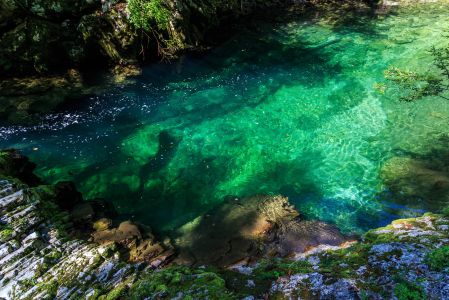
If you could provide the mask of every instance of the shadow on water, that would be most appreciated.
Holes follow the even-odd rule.
[[[410,152],[402,152],[400,156],[393,157],[386,162],[383,167],[381,173],[381,177],[386,188],[379,196],[381,200],[386,202],[387,207],[386,211],[397,216],[416,216],[421,214],[425,211],[438,212],[449,206],[449,137],[442,137],[434,143],[428,146],[429,152],[421,154]]]
[[[226,266],[247,257],[258,255],[257,241],[248,233],[252,231],[257,217],[257,211],[253,209],[248,209],[239,203],[240,199],[230,196],[225,198],[221,204],[216,206],[210,210],[191,226],[181,230],[177,234],[179,238],[177,245],[180,252],[180,259],[191,264],[198,265],[210,264],[218,266]]]

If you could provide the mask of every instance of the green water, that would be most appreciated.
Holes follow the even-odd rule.
[[[0,147],[17,147],[39,164],[38,173],[48,181],[73,180],[87,198],[101,197],[113,201],[123,218],[132,218],[151,225],[157,230],[168,230],[184,224],[222,201],[227,195],[246,196],[256,194],[284,194],[307,218],[324,220],[337,224],[344,232],[356,232],[384,224],[393,218],[419,213],[433,206],[424,201],[410,206],[398,205],[378,175],[384,162],[392,156],[412,155],[424,157],[443,144],[449,130],[449,102],[440,98],[430,97],[414,103],[399,102],[397,90],[389,89],[383,94],[374,88],[375,84],[385,82],[382,72],[391,65],[425,72],[432,59],[428,51],[432,45],[441,46],[448,42],[442,35],[449,27],[449,2],[442,1],[397,10],[384,15],[362,16],[349,22],[328,22],[324,19],[299,18],[283,23],[257,23],[202,58],[185,57],[175,64],[150,66],[130,85],[116,87],[102,96],[84,99],[66,111],[44,116],[40,125],[32,127],[2,126]]]

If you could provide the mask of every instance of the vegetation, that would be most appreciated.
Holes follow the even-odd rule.
[[[444,246],[442,247],[434,250],[428,253],[426,257],[426,262],[432,270],[441,271],[447,268],[449,268],[449,246]]]
[[[128,0],[128,8],[130,15],[130,20],[133,25],[137,28],[149,31],[153,29],[160,29],[165,30],[168,26],[170,16],[170,12],[162,0]],[[157,28],[153,28],[155,24]]]
[[[165,297],[169,298],[178,297],[184,299],[235,299],[236,297],[226,288],[224,280],[215,273],[207,270],[195,269],[179,266],[173,266],[156,272],[152,272],[144,276],[130,288],[130,299],[142,299],[149,296],[156,298]]]
[[[14,233],[13,229],[9,226],[8,225],[4,225],[0,224],[0,240],[8,240],[11,236],[12,238],[13,233]]]
[[[427,96],[438,96],[448,100],[449,98],[445,95],[449,90],[449,45],[442,48],[431,47],[430,51],[434,59],[432,67],[437,70],[431,70],[431,68],[425,73],[419,73],[409,70],[405,70],[392,66],[385,70],[384,74],[385,78],[394,84],[402,93],[401,100],[409,102],[417,100]],[[377,84],[375,88],[381,93],[385,93],[385,85]]]
[[[394,289],[394,294],[398,299],[399,300],[417,300],[426,299],[424,291],[422,287],[412,282],[407,281],[402,279],[398,279],[398,283],[396,285]]]
[[[183,44],[177,33],[170,29],[169,24],[172,13],[164,0],[127,0],[127,7],[130,17],[130,21],[136,28],[140,30],[141,36],[140,40],[141,44],[140,56],[145,60],[145,51],[149,43],[153,38],[157,45],[157,54],[163,58],[172,56],[178,49],[182,48]]]

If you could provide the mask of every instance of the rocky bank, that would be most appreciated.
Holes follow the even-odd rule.
[[[268,12],[272,19],[277,14],[273,7],[279,8],[296,4],[301,7],[310,6],[310,12],[318,2],[290,0],[227,0],[171,0],[167,1],[151,0],[66,0],[62,1],[46,0],[1,0],[0,5],[0,118],[15,123],[33,123],[33,115],[54,110],[64,102],[97,92],[95,88],[110,83],[122,83],[126,77],[140,74],[139,66],[145,62],[169,59],[182,55],[187,52],[201,52],[224,40],[239,28],[239,23],[245,16]],[[363,9],[368,9],[366,5],[344,4],[348,2],[359,2],[350,0],[331,4],[336,12],[343,7],[345,11],[342,15],[349,15]],[[138,15],[149,4],[157,6],[157,10],[145,16]],[[132,14],[129,8],[131,2],[137,7],[137,16]]]
[[[181,228],[175,237],[159,240],[147,227],[129,222],[116,224],[108,218],[114,214],[113,208],[101,200],[83,201],[82,197],[70,183],[61,183],[54,186],[43,185],[32,172],[34,165],[12,150],[0,154],[0,297],[7,299],[449,299],[449,219],[442,215],[429,214],[413,219],[398,220],[383,228],[372,230],[356,241],[343,236],[332,226],[316,221],[304,221],[285,197],[256,196],[245,199],[231,197],[218,207]]]

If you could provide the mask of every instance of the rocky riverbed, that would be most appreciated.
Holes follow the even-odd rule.
[[[357,240],[344,237],[332,226],[319,222],[301,220],[299,213],[282,197],[255,196],[248,199],[230,198],[221,205],[180,230],[177,238],[160,240],[147,228],[131,222],[122,222],[116,226],[109,218],[115,212],[104,200],[82,201],[82,197],[70,183],[61,183],[55,186],[42,185],[32,173],[34,165],[12,150],[0,154],[0,271],[0,297],[7,299],[203,299],[291,299],[295,298],[340,299],[449,299],[448,259],[449,255],[449,219],[442,215],[428,214],[418,218],[398,220],[383,228],[372,230]]]

